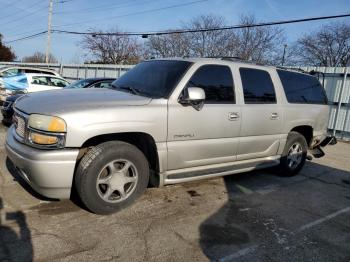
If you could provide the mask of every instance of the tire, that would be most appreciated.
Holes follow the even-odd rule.
[[[108,214],[116,212],[131,205],[145,190],[149,181],[149,167],[147,159],[141,151],[133,145],[119,141],[112,141],[103,143],[91,148],[84,156],[78,165],[75,176],[75,185],[76,191],[83,204],[92,212],[98,214]]]
[[[304,136],[297,132],[292,131],[288,135],[286,144],[281,157],[280,164],[278,170],[279,175],[288,177],[293,176],[299,173],[299,172],[303,167],[306,161],[308,145]]]

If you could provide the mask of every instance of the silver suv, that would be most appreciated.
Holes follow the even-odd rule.
[[[24,179],[38,192],[50,198],[69,198],[74,189],[88,209],[96,213],[105,214],[117,211],[129,205],[142,194],[149,184],[160,186],[221,176],[269,167],[276,166],[282,176],[293,176],[303,167],[308,151],[318,158],[324,154],[320,146],[337,142],[333,137],[327,137],[327,128],[330,110],[324,90],[317,78],[300,72],[223,59],[162,59],[142,62],[113,83],[112,89],[62,90],[25,95],[15,103],[14,125],[8,131],[6,146],[8,155]]]

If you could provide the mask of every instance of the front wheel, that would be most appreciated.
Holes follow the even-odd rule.
[[[149,175],[149,168],[147,160],[143,153],[136,146],[123,142],[117,141],[113,141],[100,144],[90,149],[82,159],[77,169],[75,177],[75,184],[78,195],[87,208],[91,211],[98,214],[109,214],[120,210],[128,206],[138,198],[144,191],[148,185]]]
[[[281,158],[279,168],[279,174],[283,176],[293,176],[299,173],[303,166],[304,166],[307,155],[307,150],[308,148],[306,140],[304,136],[297,132],[292,131],[288,135],[286,144],[283,152]]]

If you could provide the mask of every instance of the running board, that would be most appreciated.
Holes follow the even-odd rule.
[[[178,170],[172,170],[165,173],[164,185],[168,184],[172,184],[204,179],[234,174],[238,173],[247,172],[254,170],[261,169],[278,165],[280,162],[280,155],[275,156],[250,160],[245,160],[228,163],[224,165],[220,164],[216,165],[217,167],[208,168],[208,166],[204,166],[199,167],[189,168]]]

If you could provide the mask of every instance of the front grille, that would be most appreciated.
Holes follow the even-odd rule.
[[[25,117],[17,113],[15,113],[14,118],[14,122],[15,128],[17,135],[24,139],[25,136],[26,126],[26,122]]]

